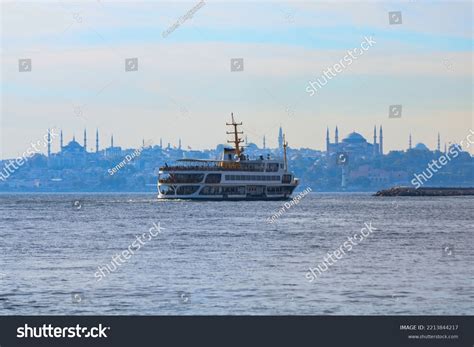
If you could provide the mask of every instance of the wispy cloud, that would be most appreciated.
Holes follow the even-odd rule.
[[[265,133],[271,145],[273,130],[282,123],[295,146],[323,148],[325,126],[337,124],[348,132],[356,129],[363,133],[375,124],[384,124],[386,149],[406,147],[407,132],[416,132],[419,140],[430,144],[439,130],[448,141],[458,139],[471,124],[472,54],[470,34],[471,4],[467,3],[310,3],[243,3],[209,2],[170,36],[163,40],[160,34],[197,2],[172,3],[89,2],[82,4],[26,4],[19,2],[2,4],[2,157],[14,157],[33,138],[51,126],[63,127],[69,133],[100,127],[104,135],[114,132],[121,145],[136,146],[143,137],[158,140],[161,135],[173,143],[180,137],[194,148],[212,147],[225,140],[222,136],[222,123],[229,112],[235,111],[244,119],[256,142]],[[365,35],[374,35],[378,44],[359,61],[346,70],[313,100],[308,99],[305,87],[308,81],[339,60],[346,50],[355,47]],[[388,104],[404,104],[404,117],[397,122],[387,118]],[[404,23],[396,27],[388,25],[388,11],[402,10]],[[245,59],[245,71],[238,74],[230,73],[230,60],[237,57]],[[19,58],[32,58],[32,73],[18,74]],[[124,59],[138,57],[139,69],[133,73],[124,73]],[[209,135],[204,139],[193,130],[205,126]],[[84,105],[83,118],[73,114],[76,105]],[[185,117],[181,111],[182,107],[190,110]],[[291,118],[286,110],[290,106],[293,110]],[[162,127],[172,119],[172,126]]]

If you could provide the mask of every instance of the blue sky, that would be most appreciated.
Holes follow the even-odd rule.
[[[86,1],[73,4],[45,2],[35,4],[19,2],[2,3],[2,87],[0,158],[13,157],[23,152],[31,142],[42,138],[48,127],[63,128],[67,141],[75,134],[80,137],[85,127],[91,136],[99,127],[104,145],[113,132],[116,143],[124,147],[137,147],[143,138],[159,143],[159,139],[176,144],[181,137],[184,147],[211,148],[226,141],[224,124],[232,111],[242,122],[250,140],[260,145],[265,134],[268,144],[275,147],[278,127],[283,126],[291,146],[324,149],[326,127],[339,127],[342,138],[354,129],[370,140],[374,124],[384,126],[385,150],[406,148],[410,132],[415,143],[422,142],[434,149],[439,130],[443,143],[462,141],[472,128],[472,4],[468,2],[304,2],[275,3],[267,1],[234,3],[221,1],[208,1],[165,39],[161,34],[200,2],[146,2]],[[312,98],[305,90],[308,82],[322,76],[324,70],[336,63],[350,50],[359,46],[365,37],[372,37],[377,43],[334,78]],[[395,104],[403,105],[402,118],[388,118],[388,107]],[[389,25],[389,11],[402,11],[402,25]],[[18,58],[32,60],[32,72],[18,72]],[[244,71],[230,72],[231,58],[244,58]],[[138,58],[138,71],[124,72],[126,58]]]

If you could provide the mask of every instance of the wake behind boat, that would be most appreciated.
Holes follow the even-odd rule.
[[[286,151],[288,144],[284,141],[283,149],[284,159],[274,159],[267,155],[267,157],[261,156],[256,159],[251,159],[244,154],[244,148],[240,144],[244,141],[238,136],[244,133],[237,129],[242,123],[236,123],[231,113],[232,122],[225,124],[232,127],[232,131],[226,133],[234,136],[230,142],[235,146],[231,148],[224,148],[222,160],[179,159],[174,165],[161,167],[159,169],[158,185],[159,199],[189,199],[212,200],[287,200],[300,182],[288,169]]]

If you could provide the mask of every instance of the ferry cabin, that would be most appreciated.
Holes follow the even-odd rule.
[[[285,199],[289,197],[298,183],[292,174],[286,171],[284,161],[268,160],[261,158],[261,160],[251,160],[240,162],[182,159],[177,166],[165,166],[159,169],[159,198],[181,198],[238,199],[242,198],[247,199],[257,198],[272,199]]]

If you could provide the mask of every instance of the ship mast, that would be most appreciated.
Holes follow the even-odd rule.
[[[234,117],[232,112],[231,115],[232,123],[226,123],[226,125],[231,126],[233,126],[233,131],[229,132],[225,132],[228,134],[234,135],[234,139],[230,141],[226,141],[229,143],[233,143],[235,147],[236,156],[240,158],[240,156],[243,151],[243,149],[241,149],[240,145],[243,141],[240,137],[239,139],[239,134],[243,134],[243,132],[239,132],[238,130],[238,126],[243,124],[241,123],[243,122],[237,123],[235,122]]]

